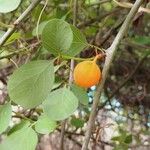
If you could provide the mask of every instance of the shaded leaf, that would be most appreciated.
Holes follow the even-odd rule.
[[[82,128],[84,125],[85,121],[79,118],[74,118],[74,116],[71,120],[71,124],[77,128]]]
[[[114,137],[110,140],[116,141],[120,141],[121,137],[122,136],[116,136]]]
[[[135,42],[139,44],[150,44],[150,37],[146,36],[137,36],[132,40]]]
[[[130,144],[132,141],[132,134],[130,134],[126,136],[124,142],[128,144]]]
[[[25,127],[26,129],[30,124],[30,122],[26,120],[22,120],[19,124],[17,124],[10,129],[7,135],[9,135]]]
[[[71,90],[75,95],[78,99],[80,103],[84,105],[88,105],[88,96],[86,90],[74,84],[71,85]]]
[[[79,29],[72,25],[69,26],[71,27],[73,34],[73,40],[71,45],[69,49],[69,50],[66,51],[65,55],[67,55],[74,56],[78,54],[86,47],[87,47],[87,42],[85,37]]]
[[[13,33],[6,42],[5,45],[7,45],[13,42],[21,37],[21,35],[18,31],[18,33]]]

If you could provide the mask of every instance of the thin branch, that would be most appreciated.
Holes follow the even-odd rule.
[[[118,27],[119,29],[120,27],[124,21],[124,19],[120,21],[119,19],[119,22],[118,22],[107,32],[106,33],[102,39],[99,43],[99,46],[103,46],[103,45],[111,36],[113,32],[117,31]]]
[[[40,0],[34,0],[28,7],[20,16],[13,24],[13,27],[9,28],[8,29],[6,33],[1,37],[0,42],[0,48],[7,40],[15,31],[17,27],[28,14],[42,1]]]
[[[47,5],[49,0],[46,0],[44,5],[42,9],[38,18],[36,29],[36,34],[38,41],[40,41],[39,36],[39,26],[42,16],[43,13]]]
[[[131,73],[120,85],[111,95],[109,98],[109,99],[113,98],[114,95],[127,83],[132,77],[136,72],[141,65],[142,65],[144,61],[147,57],[149,55],[150,55],[149,53],[146,53],[141,59],[138,63],[135,68]]]
[[[127,39],[126,39],[122,41],[121,44],[133,47],[133,48],[141,50],[139,49],[144,49],[147,50],[145,49],[150,50],[150,46],[144,45],[142,45],[138,43],[132,42],[131,40]]]
[[[126,8],[132,8],[133,6],[133,4],[128,2],[118,2],[117,0],[113,0],[118,6]],[[138,11],[141,12],[139,11],[143,12],[150,13],[150,9],[141,7],[140,6]]]
[[[64,120],[61,125],[61,130],[60,145],[60,150],[61,150],[65,149],[63,148],[64,146],[64,142],[65,128],[67,121],[68,120]],[[77,24],[77,16],[78,4],[78,0],[74,0],[73,7],[73,25],[76,26]],[[69,82],[69,86],[72,84],[73,80],[73,74],[72,70],[74,69],[74,60],[72,59],[71,58],[70,67]]]
[[[0,60],[5,58],[8,59],[9,59],[14,56],[22,53],[31,53],[31,50],[36,47],[41,43],[38,42],[36,43],[34,43],[32,44],[27,47],[22,48],[22,49],[11,52],[9,54],[2,56],[0,56]]]
[[[110,104],[111,104],[111,100],[115,95],[118,91],[119,92],[120,89],[130,80],[137,71],[139,67],[143,64],[144,60],[150,55],[150,53],[146,53],[140,60],[137,65],[136,65],[134,69],[131,73],[118,87],[109,97],[108,95],[108,98],[103,104],[99,106],[97,111],[103,108],[107,103],[108,101],[109,103]],[[113,108],[112,110],[114,111]]]
[[[84,4],[86,8],[87,7],[93,7],[94,6],[103,4],[111,1],[112,0],[99,0],[101,1],[90,4]],[[60,5],[59,3],[57,7],[59,7],[64,9],[70,7],[70,5],[69,4],[65,4],[61,3]],[[56,7],[54,4],[51,4],[48,6],[52,7]],[[44,5],[44,4],[43,3],[43,5]]]
[[[86,5],[89,7],[100,5],[111,1],[109,0],[103,0],[90,4]]]
[[[15,51],[3,56],[0,56],[0,60],[5,58],[8,59],[15,55],[19,54],[26,51],[27,50],[23,49],[21,50]]]
[[[94,103],[93,103],[91,112],[88,123],[87,130],[85,136],[84,142],[83,143],[82,150],[87,150],[90,139],[92,132],[93,127],[95,120],[95,118],[99,102],[99,100],[101,95],[102,89],[103,91],[104,86],[109,70],[112,63],[112,61],[118,46],[120,42],[128,30],[129,26],[132,21],[133,17],[134,17],[143,1],[144,0],[136,0],[136,1],[124,22],[119,31],[112,44],[108,50],[107,51],[107,55],[103,70],[102,75],[102,81],[98,84],[94,97]]]
[[[11,63],[12,62],[15,66],[17,69],[18,67],[18,66],[16,62],[12,59],[9,59]]]
[[[120,9],[115,9],[110,12],[104,14],[104,15],[94,18],[88,20],[80,23],[76,26],[79,28],[82,28],[86,26],[88,26],[96,22],[99,22],[106,17],[114,14],[118,12]]]
[[[64,150],[64,141],[65,129],[67,121],[68,120],[65,120],[61,122],[61,126],[60,139],[60,150]]]

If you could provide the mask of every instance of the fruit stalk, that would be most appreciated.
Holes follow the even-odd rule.
[[[97,60],[102,58],[106,55],[104,54],[97,54],[93,61],[94,62],[96,63]]]

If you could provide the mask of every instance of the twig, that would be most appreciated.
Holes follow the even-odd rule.
[[[103,4],[111,1],[109,0],[103,0],[96,2],[92,4],[89,4],[86,6],[90,7]]]
[[[90,19],[86,21],[82,22],[77,25],[78,28],[82,28],[96,22],[98,22],[105,18],[105,17],[115,14],[117,12],[118,12],[119,9],[115,9],[110,12],[106,13],[103,15],[99,17]]]
[[[132,8],[133,6],[133,4],[128,2],[118,2],[117,0],[113,0],[118,6],[126,8]],[[141,7],[140,6],[138,11],[141,12],[139,11],[143,12],[150,13],[150,9]]]
[[[6,55],[2,56],[0,56],[0,60],[6,58],[10,58],[15,55],[22,53],[20,52],[25,52],[25,49],[23,49],[21,50],[12,52]]]
[[[150,46],[142,45],[136,42],[132,42],[131,40],[127,39],[125,41],[124,39],[121,43],[121,44],[133,47],[136,49],[140,49],[138,50],[143,49],[149,49],[150,51]]]
[[[17,27],[26,16],[41,2],[41,0],[34,0],[28,7],[20,16],[13,24],[13,27],[9,28],[8,29],[6,33],[4,34],[0,40],[0,48],[7,40],[15,31]]]
[[[14,67],[19,68],[17,64],[13,59],[8,59],[16,66]]]
[[[37,47],[40,43],[38,42],[36,43],[34,43],[30,45],[27,47],[22,48],[22,49],[15,51],[12,52],[6,55],[2,56],[0,56],[0,60],[5,58],[8,59],[12,57],[21,53],[29,52],[30,53],[33,48]],[[28,51],[28,49],[29,49],[29,50]]]
[[[0,22],[0,26],[5,28],[9,28],[14,27],[12,25],[8,25],[2,22]]]
[[[143,64],[144,60],[150,55],[150,53],[146,53],[141,59],[138,63],[135,68],[131,73],[118,87],[109,97],[108,95],[108,98],[103,104],[99,106],[97,111],[103,108],[107,103],[108,101],[111,106],[111,100],[120,89],[130,80],[137,71],[139,67]],[[114,109],[111,110],[114,111]]]
[[[122,24],[124,20],[124,19],[120,21],[115,24],[114,27],[113,27],[107,32],[106,33],[103,38],[101,42],[100,40],[99,46],[103,46],[104,43],[111,37],[112,33],[118,29],[118,27],[119,29]]]
[[[65,128],[67,121],[68,120],[64,120],[61,125],[61,131],[60,146],[60,150],[61,150],[65,149],[63,148],[64,146],[63,142],[64,143]],[[73,7],[73,25],[76,26],[77,22],[77,14],[78,4],[78,0],[74,0]],[[72,70],[74,69],[74,60],[72,59],[71,58],[70,67],[69,82],[69,86],[72,84],[73,80],[73,74]]]
[[[81,136],[79,135],[83,136],[84,136],[84,135],[72,132],[70,132],[66,131],[66,137],[71,140],[80,147],[82,147],[82,144],[76,140],[76,139],[71,136],[74,135]],[[59,129],[56,130],[59,132],[61,132],[61,130]]]
[[[94,103],[93,103],[91,112],[88,123],[87,130],[85,136],[84,142],[83,143],[82,150],[87,150],[90,139],[92,133],[92,129],[95,121],[95,118],[99,101],[101,94],[102,91],[108,74],[110,67],[112,63],[112,61],[118,46],[120,42],[124,36],[127,31],[130,24],[133,18],[137,12],[139,8],[143,1],[144,0],[136,0],[136,1],[124,22],[119,31],[112,44],[108,50],[107,51],[107,55],[103,70],[102,75],[102,81],[98,84],[94,97]]]
[[[39,32],[38,34],[39,30],[39,24],[43,13],[48,3],[48,0],[46,0],[44,5],[42,9],[38,18],[36,29],[36,34],[38,41],[40,41],[39,36]]]
[[[61,122],[61,126],[60,139],[60,150],[64,150],[64,141],[65,129],[67,121],[68,120],[65,120]]]
[[[149,54],[150,56],[150,53],[146,53],[141,59],[138,63],[135,68],[131,73],[120,85],[111,95],[109,98],[109,99],[113,98],[114,95],[127,83],[132,77],[136,72],[141,65],[142,65],[144,61],[147,57]]]
[[[80,147],[82,147],[82,144],[70,135],[67,135],[70,140],[71,140]]]

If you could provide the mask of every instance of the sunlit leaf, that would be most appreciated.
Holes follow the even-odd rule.
[[[7,13],[12,11],[16,9],[19,5],[21,1],[22,0],[0,0],[0,13]]]
[[[59,55],[69,49],[72,43],[73,38],[73,34],[71,28],[69,24],[63,20],[59,19],[53,19],[49,21],[44,28],[42,34],[42,41],[44,48],[51,52],[53,54],[57,56],[58,55]]]
[[[9,123],[11,119],[11,113],[12,109],[11,108],[11,104],[10,103],[6,103],[8,104],[0,105],[0,133],[4,132],[7,128],[9,125]]]
[[[24,128],[26,127],[23,128],[15,132],[9,136],[4,139],[0,145],[0,150],[10,150],[8,149],[15,150],[35,150],[36,146],[38,140],[37,135],[33,129],[29,127]]]
[[[78,99],[76,97],[69,89],[65,88],[61,88],[57,90],[56,90],[49,94],[45,101],[43,103],[43,108],[45,113],[50,119],[55,120],[62,120],[67,118],[74,113],[75,109],[76,110],[78,106]]]
[[[10,78],[8,84],[8,92],[11,100],[20,105],[26,108],[32,108],[39,105],[40,104],[44,101],[51,89],[53,85],[54,81],[54,68],[52,62],[45,60],[40,60],[36,61],[33,61],[26,64],[17,69]]]
[[[42,115],[42,117],[41,115],[35,125],[35,130],[39,133],[44,134],[48,134],[54,131],[57,126],[56,122],[49,119],[46,115]]]

